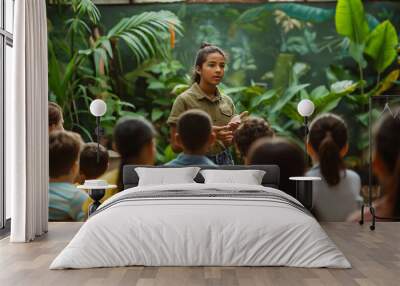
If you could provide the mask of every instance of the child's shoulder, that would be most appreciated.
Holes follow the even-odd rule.
[[[360,177],[357,172],[354,172],[356,171],[350,169],[346,169],[346,175],[356,179],[360,179]]]

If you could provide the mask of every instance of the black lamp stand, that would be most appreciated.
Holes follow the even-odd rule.
[[[372,101],[375,99],[379,99],[383,98],[386,99],[386,103],[384,111],[388,111],[385,109],[388,108],[388,98],[395,98],[400,99],[400,95],[381,95],[376,97],[371,95],[369,98],[369,128],[369,174],[368,197],[368,204],[363,203],[361,207],[361,218],[359,222],[360,226],[364,224],[364,209],[368,207],[372,216],[372,223],[370,226],[370,230],[375,230],[376,219],[385,220],[389,220],[400,221],[400,218],[396,217],[380,217],[376,215],[375,209],[372,203],[372,178],[373,174],[372,167],[372,114]]]
[[[97,209],[101,204],[100,200],[102,199],[105,194],[105,189],[90,189],[88,192],[89,196],[93,199],[94,202],[89,206],[88,215],[91,216]]]

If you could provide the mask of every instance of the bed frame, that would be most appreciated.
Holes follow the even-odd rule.
[[[251,169],[262,170],[266,171],[266,172],[262,180],[262,185],[266,187],[279,188],[280,170],[278,165],[253,165],[249,166],[239,165],[221,165],[219,166],[198,166],[202,170],[209,169],[232,170],[244,170]],[[124,189],[135,187],[138,185],[139,177],[135,170],[136,167],[161,168],[178,168],[180,167],[164,166],[154,166],[132,165],[125,165],[123,169],[123,179]],[[194,178],[197,183],[204,183],[204,179],[200,173]]]

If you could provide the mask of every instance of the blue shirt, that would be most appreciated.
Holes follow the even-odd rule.
[[[182,153],[180,153],[175,159],[165,164],[167,166],[182,166],[197,165],[201,165],[216,166],[210,159],[203,155],[190,155]]]
[[[49,185],[49,221],[83,221],[87,215],[83,212],[82,207],[85,202],[89,197],[85,191],[78,189],[74,185],[70,183],[56,182],[50,182]]]

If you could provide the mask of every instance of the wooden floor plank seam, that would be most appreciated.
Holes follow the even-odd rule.
[[[386,222],[377,224],[377,229],[373,232],[366,226],[362,226],[352,223],[327,223],[322,225],[329,236],[352,264],[353,269],[317,269],[282,267],[147,267],[139,266],[76,270],[48,270],[49,265],[52,261],[68,243],[80,227],[82,223],[49,223],[49,233],[31,243],[9,243],[9,238],[0,239],[0,286],[30,285],[34,286],[50,285],[48,286],[63,285],[69,286],[78,285],[90,286],[109,285],[162,286],[213,286],[217,285],[238,286],[294,285],[305,286],[331,285],[362,286],[391,286],[400,285],[398,275],[400,271],[400,223],[390,222]]]

